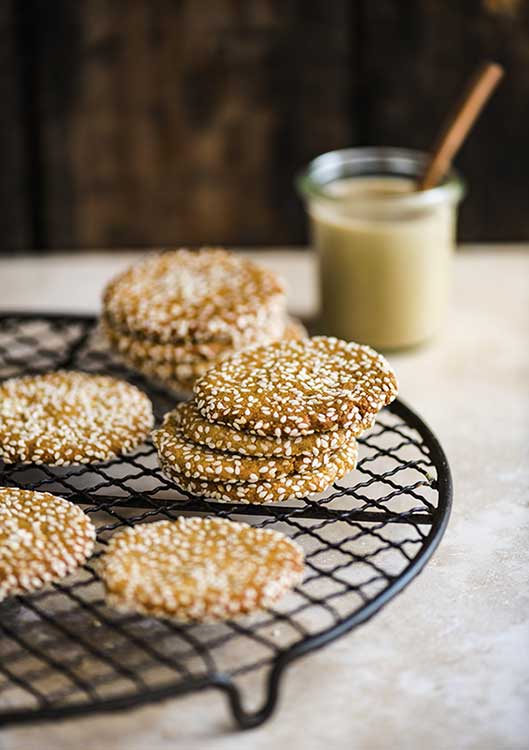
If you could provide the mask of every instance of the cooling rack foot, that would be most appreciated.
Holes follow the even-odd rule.
[[[266,696],[260,708],[253,711],[248,711],[244,708],[240,692],[236,685],[228,678],[225,679],[221,678],[215,681],[215,686],[225,693],[233,716],[240,729],[251,729],[259,726],[265,722],[273,713],[278,703],[280,675],[282,671],[282,666],[278,669],[273,669],[270,673],[266,688]]]

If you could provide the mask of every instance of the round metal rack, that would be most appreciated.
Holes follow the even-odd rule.
[[[0,464],[0,485],[54,492],[81,505],[98,527],[98,555],[113,532],[122,526],[188,514],[211,514],[282,530],[303,545],[306,556],[306,579],[276,607],[255,615],[219,624],[184,624],[119,613],[106,606],[101,585],[91,560],[81,572],[33,595],[16,597],[0,603],[0,725],[53,719],[96,712],[123,709],[206,688],[218,688],[226,694],[237,724],[245,728],[259,725],[271,715],[277,703],[281,677],[288,664],[344,634],[370,618],[420,572],[439,543],[448,521],[452,491],[450,469],[440,444],[422,420],[399,400],[381,412],[375,426],[361,438],[358,468],[323,494],[273,505],[246,505],[218,503],[180,491],[160,473],[152,443],[146,443],[133,454],[103,464],[60,467]],[[92,317],[27,314],[0,315],[0,379],[66,367],[121,376],[142,388],[151,396],[158,419],[175,404],[175,397],[124,367],[107,349]]]

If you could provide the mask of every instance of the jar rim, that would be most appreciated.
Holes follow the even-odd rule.
[[[319,199],[335,204],[343,203],[344,198],[325,189],[330,184],[338,179],[349,177],[388,176],[415,178],[423,174],[429,155],[419,150],[393,147],[353,147],[324,153],[314,159],[301,171],[296,175],[295,184],[299,194],[305,199]],[[459,202],[467,190],[464,180],[455,168],[451,168],[440,184],[427,190],[377,196],[376,201],[384,205],[412,206],[419,207],[450,201]],[[355,201],[362,201],[361,197],[355,195]]]

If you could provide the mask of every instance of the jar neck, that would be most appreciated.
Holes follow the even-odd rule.
[[[366,147],[340,150],[326,153],[313,160],[304,171],[299,174],[296,180],[297,189],[304,200],[320,200],[337,207],[346,200],[350,202],[352,196],[345,191],[341,194],[335,189],[337,182],[362,178],[398,178],[409,181],[410,189],[403,191],[379,191],[378,196],[373,193],[366,198],[371,206],[374,201],[388,209],[397,208],[419,209],[444,203],[458,203],[464,193],[464,183],[456,170],[452,169],[439,186],[425,191],[414,191],[413,186],[424,172],[428,158],[426,153],[407,149],[384,147]],[[355,190],[354,203],[365,202],[360,190]]]

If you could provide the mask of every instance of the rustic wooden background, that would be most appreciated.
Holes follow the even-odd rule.
[[[427,148],[444,114],[468,74],[483,57],[503,62],[508,74],[457,162],[471,186],[461,216],[461,238],[469,240],[529,240],[529,0],[179,0],[0,0],[0,93],[1,99],[0,248],[4,253],[31,248],[73,248],[200,243],[251,244],[302,243],[305,238],[303,211],[291,185],[294,173],[319,152],[355,144],[385,144]]]

